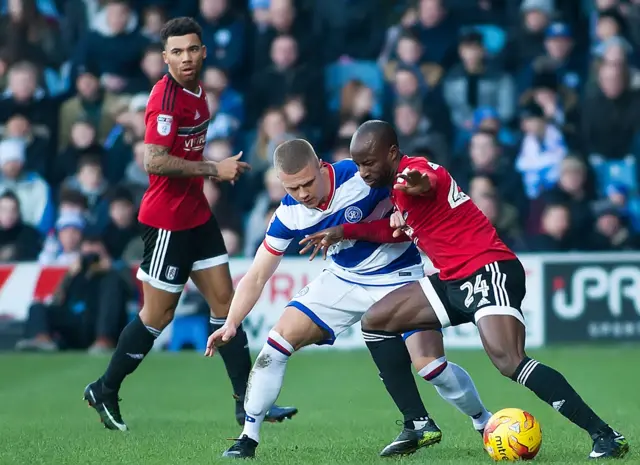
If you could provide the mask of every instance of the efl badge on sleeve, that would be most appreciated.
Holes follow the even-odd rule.
[[[166,136],[170,134],[173,120],[173,116],[161,114],[157,116],[157,132],[162,136]]]

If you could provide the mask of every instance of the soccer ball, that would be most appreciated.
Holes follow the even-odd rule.
[[[540,450],[542,439],[542,432],[539,422],[528,412],[515,408],[506,408],[494,414],[488,422],[485,428],[483,438],[485,449],[491,458],[498,461],[532,460]]]

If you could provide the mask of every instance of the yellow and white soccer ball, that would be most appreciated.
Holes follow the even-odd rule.
[[[515,408],[506,408],[494,414],[486,425],[483,437],[485,449],[491,458],[497,461],[507,461],[530,460],[536,456],[540,449],[542,441],[542,432],[539,422],[528,412]]]

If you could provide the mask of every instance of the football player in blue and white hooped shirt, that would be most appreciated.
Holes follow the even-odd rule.
[[[233,446],[225,452],[225,456],[252,457],[258,444],[260,428],[267,411],[275,401],[281,389],[287,362],[294,351],[310,344],[333,344],[337,336],[360,320],[364,312],[375,302],[398,287],[424,276],[421,256],[413,243],[377,244],[360,241],[342,241],[330,251],[331,265],[290,301],[269,336],[253,367],[250,384],[245,399],[246,420],[243,433]],[[249,270],[238,284],[225,325],[208,339],[207,355],[213,355],[215,345],[228,341],[259,299],[264,287],[279,265],[282,256],[292,240],[347,222],[372,221],[390,216],[392,209],[388,189],[371,189],[362,179],[354,162],[347,159],[332,165],[321,162],[308,142],[298,139],[285,142],[275,150],[274,163],[278,176],[288,194],[274,214],[263,243],[259,249]],[[476,429],[482,431],[491,414],[484,407],[468,373],[445,359],[441,331],[424,331],[405,335],[412,362],[422,377],[433,383],[441,396],[471,418]],[[406,375],[400,379],[379,374],[404,417],[405,423],[402,433],[381,452],[386,456],[405,454],[440,441],[441,433],[422,404],[408,358],[397,362],[406,365]]]

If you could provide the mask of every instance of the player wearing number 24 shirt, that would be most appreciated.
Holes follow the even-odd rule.
[[[400,333],[417,329],[436,329],[471,322],[476,324],[484,347],[493,363],[503,375],[526,387],[572,422],[589,433],[594,444],[589,458],[622,457],[629,451],[629,445],[624,436],[614,430],[591,409],[558,371],[527,356],[525,350],[525,322],[521,307],[526,292],[525,273],[520,261],[499,238],[495,229],[444,168],[421,158],[411,158],[400,152],[396,133],[392,126],[382,121],[369,121],[362,124],[353,136],[350,152],[363,180],[372,187],[388,187],[392,189],[392,200],[396,210],[389,220],[342,225],[309,236],[301,241],[306,244],[305,250],[315,246],[313,255],[342,240],[366,240],[385,243],[412,240],[431,260],[440,272],[403,286],[389,293],[370,307],[361,320],[363,336],[380,372],[392,373],[395,357],[404,350]]]
[[[481,211],[470,201],[470,197],[460,190],[456,182],[444,168],[421,157],[410,157],[405,155],[401,158],[398,170],[401,176],[398,180],[399,188],[391,190],[391,198],[396,210],[404,220],[409,222],[402,231],[432,260],[434,267],[440,270],[440,279],[445,280],[465,278],[486,264],[499,261],[516,259],[515,255],[499,238],[495,229]],[[404,177],[410,178],[427,178],[432,189],[426,196],[428,202],[416,202],[415,197],[404,191],[409,188]],[[459,243],[464,243],[466,247],[459,247]],[[388,227],[381,230],[389,232]]]
[[[352,327],[371,304],[404,284],[424,277],[421,255],[412,243],[383,244],[364,241],[347,241],[331,251],[331,265],[293,297],[274,326],[254,365],[246,405],[247,418],[243,432],[233,445],[224,453],[224,457],[243,458],[254,457],[260,440],[260,432],[266,408],[275,402],[283,384],[287,363],[296,350],[310,344],[333,344],[340,334]],[[344,160],[332,165],[320,161],[313,147],[305,140],[295,139],[281,143],[275,150],[273,157],[276,173],[287,193],[275,213],[266,231],[265,240],[258,250],[252,264],[238,284],[225,326],[210,336],[206,353],[210,357],[219,342],[233,341],[237,327],[255,306],[267,283],[279,266],[283,254],[292,241],[334,225],[369,221],[387,217],[392,208],[388,188],[374,189],[364,182],[352,160]],[[405,335],[407,350],[395,360],[396,370],[392,377],[380,370],[379,375],[404,418],[403,428],[398,437],[381,451],[380,456],[403,456],[440,442],[443,434],[428,413],[420,397],[410,365],[414,365],[419,375],[434,385],[441,396],[470,418],[476,431],[482,431],[491,416],[482,403],[472,380],[463,368],[446,360],[441,331],[414,331]]]

